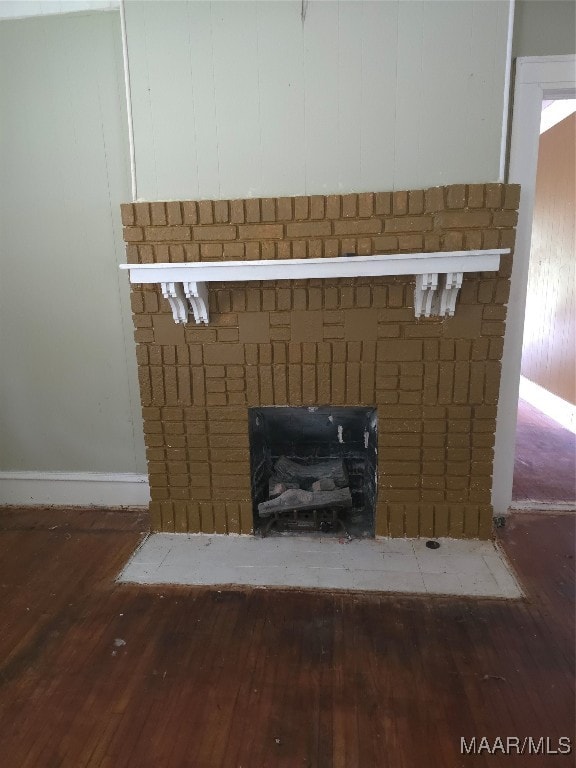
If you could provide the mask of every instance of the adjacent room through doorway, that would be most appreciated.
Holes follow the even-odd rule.
[[[576,411],[576,349],[574,344],[575,310],[576,175],[575,170],[576,124],[576,99],[542,101],[542,112],[523,342],[513,492],[513,505],[560,506],[574,506],[576,498],[576,431],[574,415]]]

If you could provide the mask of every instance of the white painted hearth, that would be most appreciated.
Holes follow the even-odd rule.
[[[416,283],[414,298],[415,316],[454,316],[457,296],[462,283],[464,273],[494,271],[499,269],[501,255],[510,253],[510,249],[485,250],[359,256],[353,255],[334,258],[277,260],[134,264],[121,264],[120,269],[129,270],[131,284],[160,284],[163,296],[169,300],[175,323],[187,323],[190,305],[196,323],[208,324],[209,320],[207,282],[264,281],[414,275]]]

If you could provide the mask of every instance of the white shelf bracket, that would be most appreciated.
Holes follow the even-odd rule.
[[[432,313],[432,307],[434,296],[438,286],[438,273],[425,273],[423,274],[416,274],[415,279],[416,283],[415,287],[414,300],[415,316],[419,317],[422,315],[429,318]]]
[[[172,310],[173,318],[176,323],[187,323],[188,319],[188,308],[181,283],[175,282],[162,282],[161,285],[162,294],[169,302]]]
[[[196,323],[209,324],[208,291],[206,283],[190,281],[183,284],[185,294],[189,301],[193,312]]]
[[[455,312],[456,300],[463,281],[463,272],[449,272],[444,275],[444,285],[442,289],[440,300],[440,316],[453,316]]]

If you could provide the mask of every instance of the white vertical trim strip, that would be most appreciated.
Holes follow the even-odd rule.
[[[135,154],[133,125],[130,74],[130,69],[126,28],[125,11],[125,0],[120,0],[120,12],[124,74],[128,130],[131,179],[132,202],[137,200],[137,184]]]
[[[503,183],[505,179],[506,163],[506,157],[508,137],[508,129],[510,105],[511,72],[512,64],[512,51],[514,27],[515,0],[510,0],[509,5],[507,42],[506,55],[506,63],[504,87],[502,129],[500,154],[499,177],[499,181]]]

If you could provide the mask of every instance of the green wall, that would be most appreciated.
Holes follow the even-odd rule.
[[[515,9],[513,48],[513,56],[517,57],[576,54],[576,2],[572,0],[516,0]]]
[[[145,461],[126,275],[120,275],[117,265],[125,260],[119,216],[119,203],[130,199],[129,172],[119,13],[114,11],[104,13],[76,14],[0,22],[0,249],[0,470],[41,471],[145,472]]]

